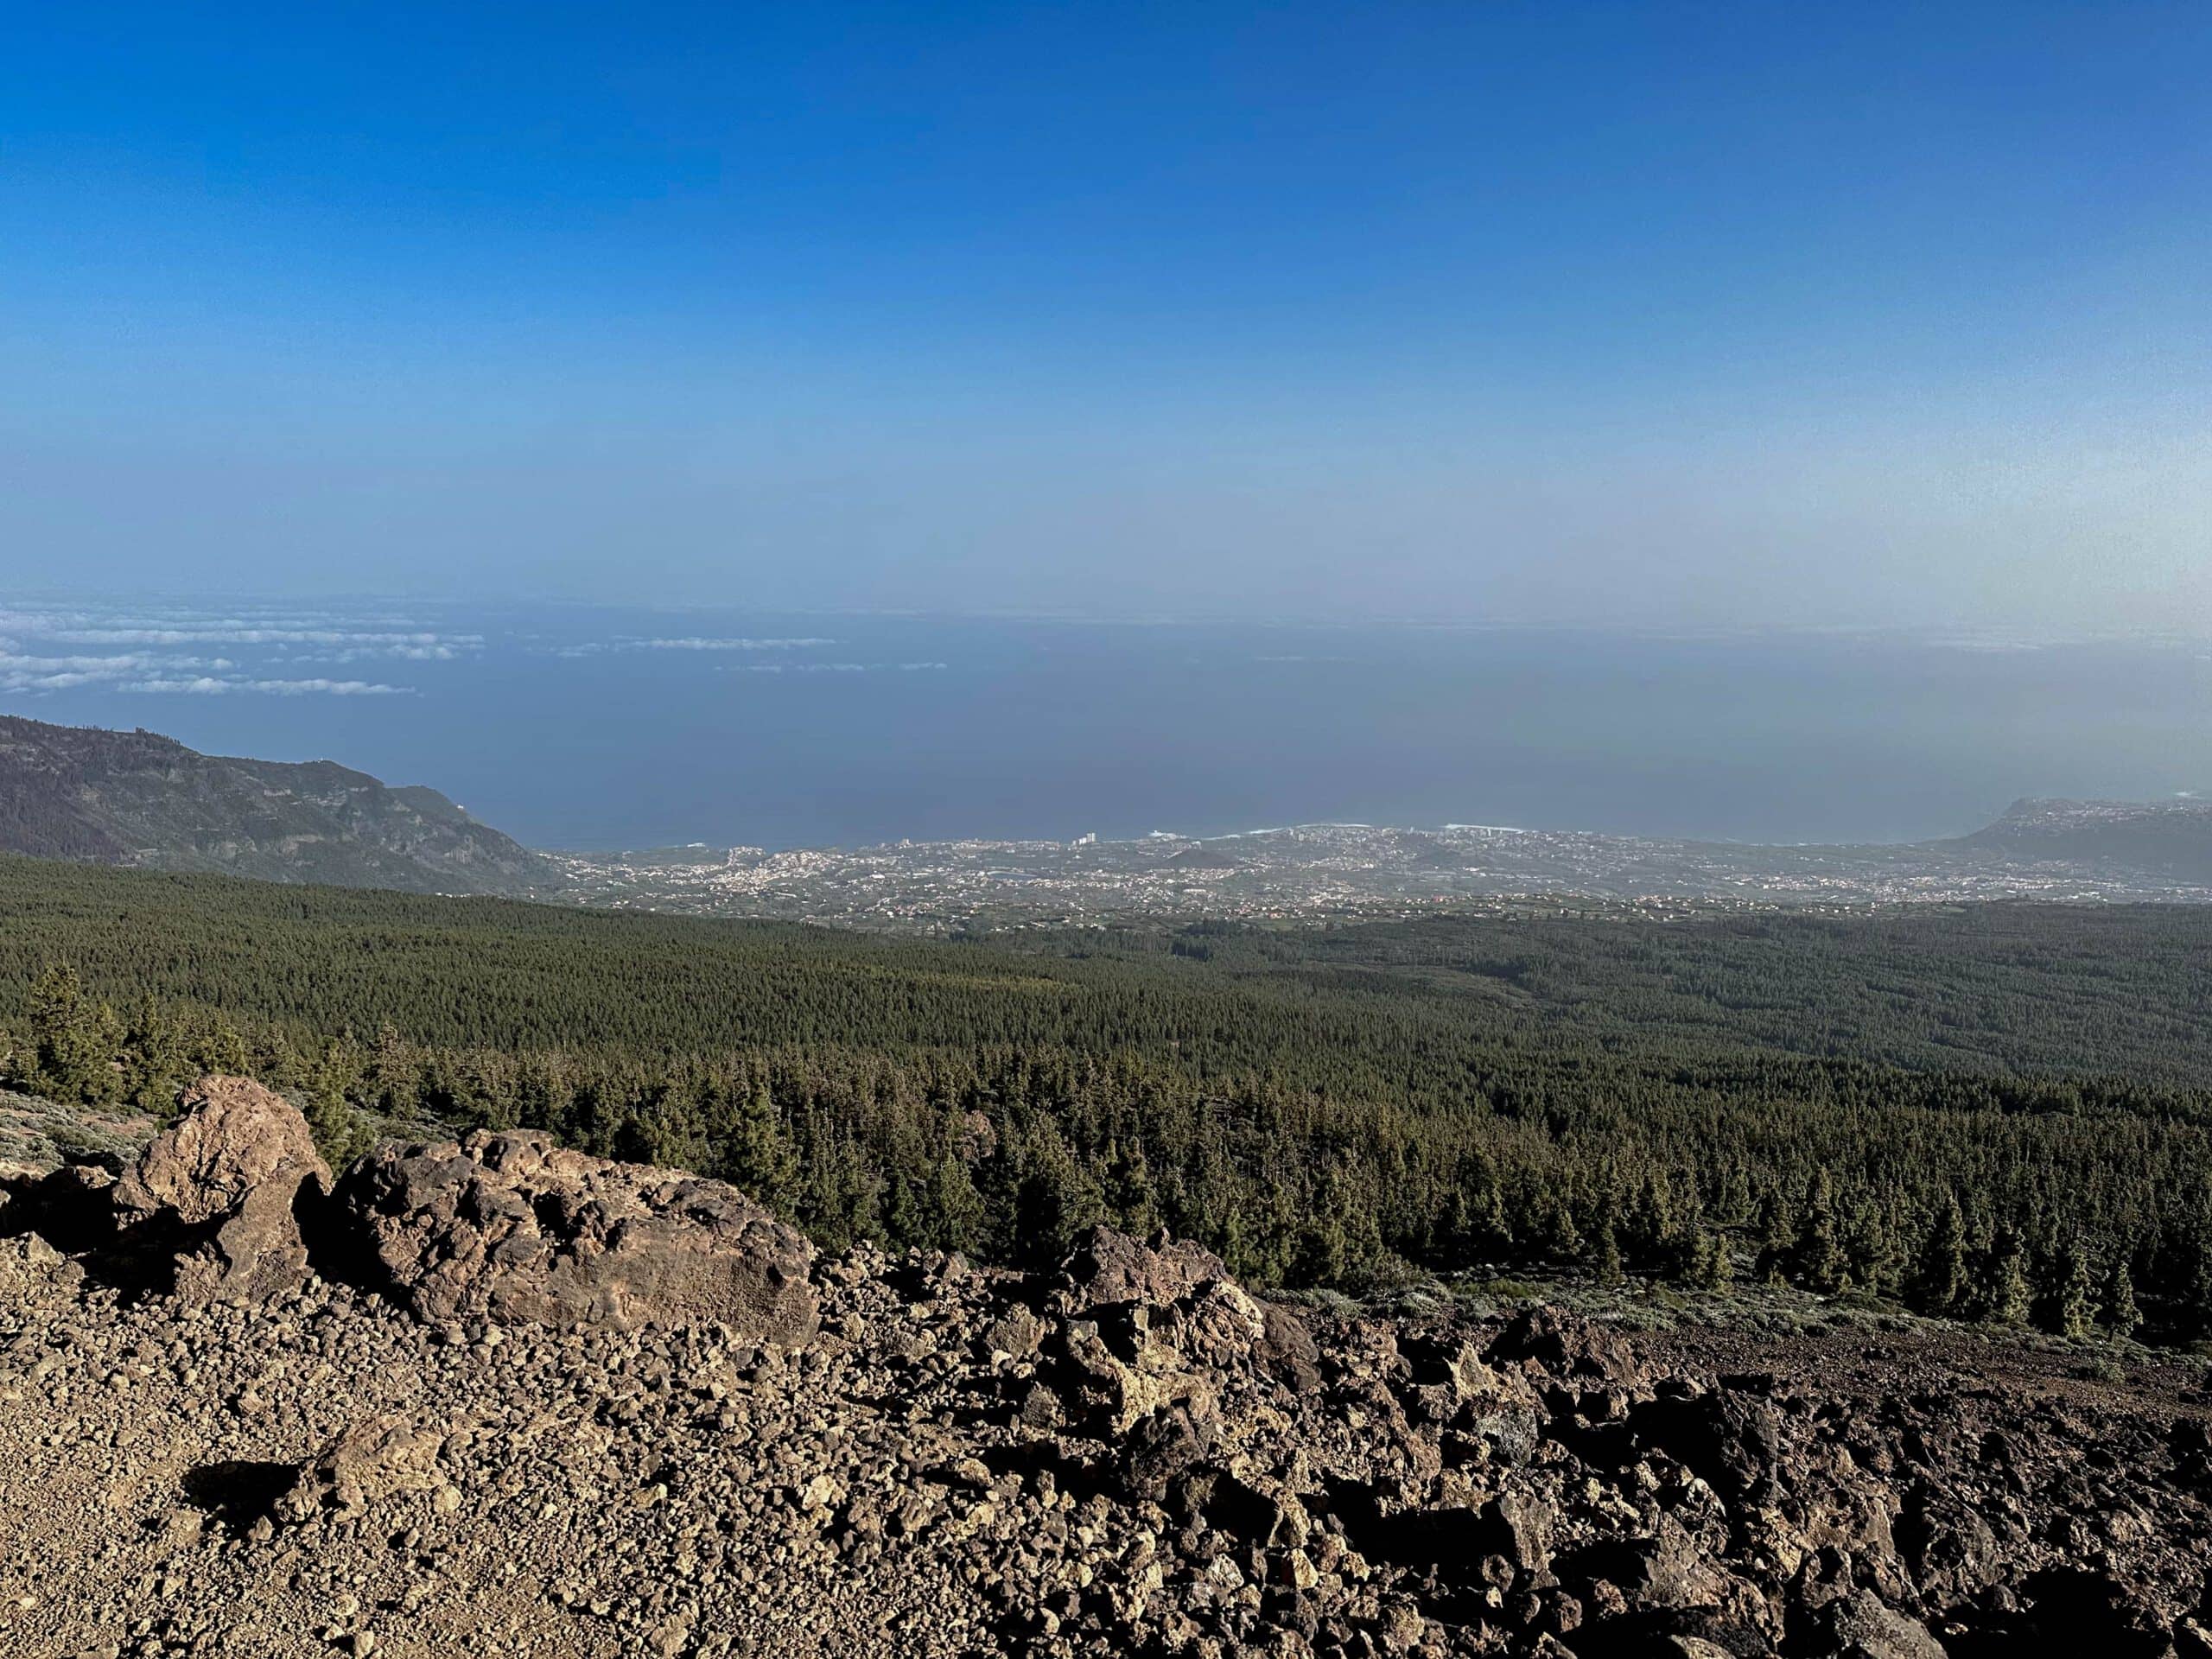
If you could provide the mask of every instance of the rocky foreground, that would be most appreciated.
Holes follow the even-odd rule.
[[[1498,1320],[1325,1319],[1255,1300],[1200,1248],[1097,1231],[1050,1277],[987,1271],[945,1256],[825,1258],[733,1189],[694,1176],[588,1160],[523,1134],[378,1151],[334,1179],[290,1107],[246,1082],[213,1078],[133,1166],[16,1179],[0,1212],[0,1645],[7,1655],[1224,1655],[1923,1656],[2039,1652],[2092,1640],[2104,1656],[2211,1654],[2212,1426],[2191,1397],[1971,1370],[1933,1346],[1769,1355],[1634,1342],[1548,1310]]]

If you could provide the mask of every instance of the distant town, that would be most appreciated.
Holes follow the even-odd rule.
[[[2156,804],[2024,802],[1987,830],[1958,839],[1894,846],[1758,846],[1470,825],[1408,830],[1353,824],[1305,824],[1207,839],[1160,832],[1134,840],[907,842],[850,849],[675,849],[607,855],[550,854],[569,898],[601,906],[931,931],[1096,925],[1207,918],[1259,922],[1402,915],[1441,910],[1630,908],[1646,914],[1728,907],[1844,907],[2016,898],[2079,902],[2211,901],[2212,809],[2193,801]]]

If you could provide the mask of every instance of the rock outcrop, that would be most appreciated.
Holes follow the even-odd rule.
[[[812,1338],[817,1325],[816,1294],[807,1278],[813,1252],[804,1237],[732,1185],[681,1172],[611,1162],[560,1147],[545,1134],[476,1132],[456,1142],[385,1147],[352,1166],[337,1189],[334,1231],[372,1287],[432,1322],[474,1317],[551,1324],[721,1324],[750,1338],[798,1347]]]
[[[175,1255],[173,1289],[182,1297],[259,1302],[301,1284],[309,1269],[299,1211],[323,1198],[333,1180],[298,1109],[250,1078],[210,1075],[188,1090],[175,1124],[151,1140],[133,1166],[108,1192],[119,1252],[149,1261],[164,1250]]]

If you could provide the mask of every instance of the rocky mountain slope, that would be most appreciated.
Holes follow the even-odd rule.
[[[2205,1655],[2212,1424],[2202,1395],[2158,1372],[2117,1387],[2070,1377],[2031,1356],[1972,1369],[1939,1342],[1749,1351],[1738,1340],[1637,1341],[1546,1309],[1501,1319],[1325,1317],[1255,1300],[1197,1246],[1095,1231],[1055,1273],[1023,1277],[941,1255],[820,1255],[726,1185],[561,1151],[526,1133],[378,1150],[333,1179],[290,1108],[251,1083],[216,1078],[120,1173],[96,1161],[12,1179],[0,1217],[0,1649],[22,1654],[1175,1655],[1929,1656],[2038,1652],[2090,1641],[2111,1655]]]
[[[472,818],[443,796],[428,788],[390,786],[329,761],[292,764],[204,755],[158,734],[58,726],[0,715],[0,851],[165,869],[223,872],[276,881],[308,881],[450,893],[526,894],[546,880],[541,856]]]

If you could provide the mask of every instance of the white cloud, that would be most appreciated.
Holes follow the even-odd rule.
[[[412,688],[352,680],[310,679],[246,679],[202,676],[191,678],[156,678],[122,683],[117,690],[126,693],[198,696],[241,695],[297,696],[413,696]]]
[[[365,660],[391,659],[412,661],[450,661],[457,659],[461,652],[443,642],[433,645],[359,645],[328,652],[304,652],[293,656],[289,660],[340,664]]]
[[[749,652],[785,651],[827,647],[838,642],[824,637],[718,637],[693,636],[662,638],[626,637],[619,639],[585,641],[556,647],[552,654],[567,658],[582,658],[615,652],[649,650],[653,651],[701,652]]]
[[[771,674],[905,672],[941,671],[948,667],[944,662],[914,662],[894,664],[839,663],[766,663],[734,665],[736,671]]]
[[[723,651],[750,652],[823,647],[838,643],[832,639],[813,637],[777,638],[728,638],[689,637],[685,638],[659,638],[637,641],[626,641],[623,644],[656,650],[717,652]]]
[[[181,610],[152,615],[56,608],[0,610],[0,692],[39,693],[90,688],[158,695],[380,696],[411,694],[413,689],[357,679],[271,674],[276,664],[344,663],[366,659],[443,662],[483,645],[481,634],[445,634],[413,626],[366,627],[328,616],[267,613],[245,616]],[[257,648],[261,660],[245,672],[231,655],[203,655],[188,648],[212,643]],[[105,652],[38,650],[73,645],[133,647]]]
[[[152,653],[111,655],[37,656],[12,648],[12,642],[0,642],[0,691],[59,690],[98,684],[111,684],[154,673],[168,674],[185,670],[228,670],[235,665],[226,658],[175,658]]]
[[[96,677],[80,672],[65,671],[42,674],[19,672],[0,672],[0,691],[39,691],[72,689],[91,683],[100,683]]]
[[[446,634],[417,627],[376,628],[335,625],[335,619],[317,616],[238,617],[181,613],[162,615],[100,614],[81,611],[0,610],[0,631],[64,644],[162,647],[207,644],[306,647],[379,653],[426,659],[481,647],[486,641],[481,634]]]
[[[62,642],[84,644],[170,645],[207,643],[397,649],[435,647],[442,642],[435,633],[395,633],[313,628],[277,628],[224,625],[213,626],[119,627],[109,626],[48,629],[45,636]]]

